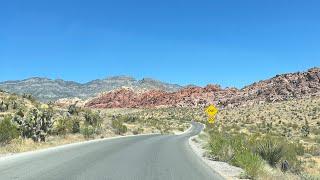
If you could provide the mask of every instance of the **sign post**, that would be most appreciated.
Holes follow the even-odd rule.
[[[218,110],[212,105],[210,105],[206,110],[206,112],[209,116],[208,123],[210,124],[214,124],[214,120],[213,116],[217,114]]]

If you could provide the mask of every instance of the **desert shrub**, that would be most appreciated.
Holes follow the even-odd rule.
[[[292,127],[294,130],[298,129],[299,126],[295,123],[292,125]]]
[[[184,130],[184,128],[182,127],[178,127],[178,131],[179,131],[183,132]]]
[[[25,94],[21,97],[28,99],[31,103],[35,103],[36,101],[36,100],[32,95],[28,94]]]
[[[265,138],[256,142],[257,144],[255,151],[272,167],[275,168],[277,164],[278,163],[285,160],[288,161],[289,165],[289,170],[294,173],[299,174],[303,170],[302,167],[302,161],[298,159],[298,156],[302,156],[305,152],[304,146],[301,144],[297,142],[290,142],[285,139],[287,138],[279,137],[266,136]]]
[[[169,126],[163,126],[165,127],[161,128],[160,133],[163,134],[169,134],[172,130],[173,129]]]
[[[63,136],[67,134],[69,129],[71,129],[70,124],[67,119],[61,119],[61,118],[56,121],[56,126],[53,131],[55,132],[55,134],[59,135],[63,135]]]
[[[247,149],[239,153],[237,153],[233,160],[233,164],[238,166],[242,167],[245,172],[245,175],[249,177],[251,179],[256,179],[258,176],[263,170],[262,162],[259,156]]]
[[[218,133],[214,133],[215,130],[211,130],[213,131],[209,131],[209,135],[210,139],[208,145],[209,149],[209,153],[214,156],[216,156],[217,159],[227,159],[223,157],[224,152],[223,152],[227,145],[226,138],[224,138]]]
[[[207,146],[209,149],[209,154],[215,158],[213,159],[217,159],[228,162],[232,164],[240,167],[244,169],[246,176],[253,179],[257,177],[262,170],[262,161],[260,157],[256,154],[252,150],[249,143],[249,139],[247,139],[245,135],[241,134],[231,135],[224,132],[218,132],[217,128],[213,128],[213,130],[209,131],[209,142]]]
[[[215,127],[213,131],[209,131],[210,139],[209,145],[210,153],[215,156],[216,156],[217,159],[228,162],[229,161],[234,157],[236,152],[242,151],[243,146],[241,137],[233,136],[224,132],[219,133]]]
[[[81,127],[81,131],[80,129],[82,135],[83,135],[85,139],[88,139],[93,138],[93,137],[96,132],[96,130],[93,126],[89,125],[85,125],[82,129]]]
[[[123,116],[121,120],[124,122],[129,123],[133,123],[139,120],[139,118],[134,116]]]
[[[69,133],[79,133],[80,131],[80,118],[77,116],[73,116],[71,117],[67,117],[61,118],[56,121],[55,126],[51,133],[51,134],[60,135],[65,135]]]
[[[307,137],[310,133],[310,128],[309,124],[307,120],[305,120],[305,124],[302,126],[301,131],[301,132],[304,137]]]
[[[314,138],[314,140],[315,142],[320,144],[320,136],[318,136]]]
[[[296,157],[296,155],[301,156],[305,153],[305,148],[302,144],[298,142],[293,142],[295,143],[285,143],[285,149],[287,153],[285,154],[288,154],[288,152],[292,152]]]
[[[68,109],[68,112],[72,115],[78,115],[80,111],[80,108],[75,106],[76,105],[70,105]]]
[[[272,167],[276,167],[276,164],[281,160],[285,153],[284,146],[280,144],[269,139],[263,141],[258,144],[256,151],[262,158],[263,159]]]
[[[12,122],[10,117],[5,117],[2,119],[0,119],[0,145],[4,145],[8,143],[15,138],[17,138],[19,134],[16,126]]]
[[[140,127],[136,129],[133,131],[134,136],[135,135],[143,133],[144,129]]]
[[[24,117],[24,113],[22,109],[20,109],[16,112],[16,116],[17,115],[23,118]]]
[[[267,132],[270,132],[271,131],[273,127],[273,123],[271,122],[272,123],[268,123],[267,122],[266,127]]]
[[[90,110],[86,110],[84,116],[85,120],[85,124],[90,125],[95,127],[99,127],[101,124],[102,119],[101,118],[99,114],[99,112],[92,111]]]
[[[298,160],[298,156],[302,156],[305,152],[304,146],[299,143],[290,143],[286,142],[284,146],[285,150],[285,154],[283,159],[286,159],[289,163],[289,169],[292,173],[299,174],[301,173],[303,169],[302,166],[303,162],[299,159]]]
[[[80,131],[80,121],[79,117],[75,116],[76,117],[72,117],[70,122],[71,124],[71,132],[74,133],[79,133]]]
[[[127,132],[127,127],[124,125],[123,125],[121,120],[115,120],[117,119],[113,120],[112,121],[112,128],[114,129],[115,133],[121,135]]]

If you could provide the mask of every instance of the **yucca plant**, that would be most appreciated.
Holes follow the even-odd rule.
[[[282,158],[285,154],[285,151],[284,146],[271,140],[266,140],[262,142],[257,146],[257,152],[261,157],[263,159],[272,167],[275,167],[276,165]]]

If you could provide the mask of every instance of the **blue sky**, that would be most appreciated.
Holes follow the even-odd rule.
[[[87,82],[94,79],[117,75],[130,75],[140,79],[144,77],[149,77],[172,83],[184,85],[191,84],[203,86],[209,83],[232,87],[233,86],[242,87],[253,82],[269,78],[282,73],[303,71],[315,66],[320,66],[320,1],[314,0],[270,0],[266,1],[248,0],[151,0],[90,0],[85,1],[55,0],[1,0],[0,5],[0,81],[22,79],[35,76],[53,78],[59,78],[81,82]]]

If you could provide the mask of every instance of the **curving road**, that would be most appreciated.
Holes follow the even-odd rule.
[[[202,161],[192,150],[188,142],[189,138],[201,132],[203,125],[199,123],[192,123],[193,127],[187,132],[181,135],[144,135],[98,140],[46,149],[38,151],[29,152],[0,158],[0,180],[13,179],[22,179],[39,180],[44,179],[48,180],[52,179],[63,180],[88,180],[92,179],[103,180],[191,180],[202,180],[223,179],[220,175],[215,172]]]

